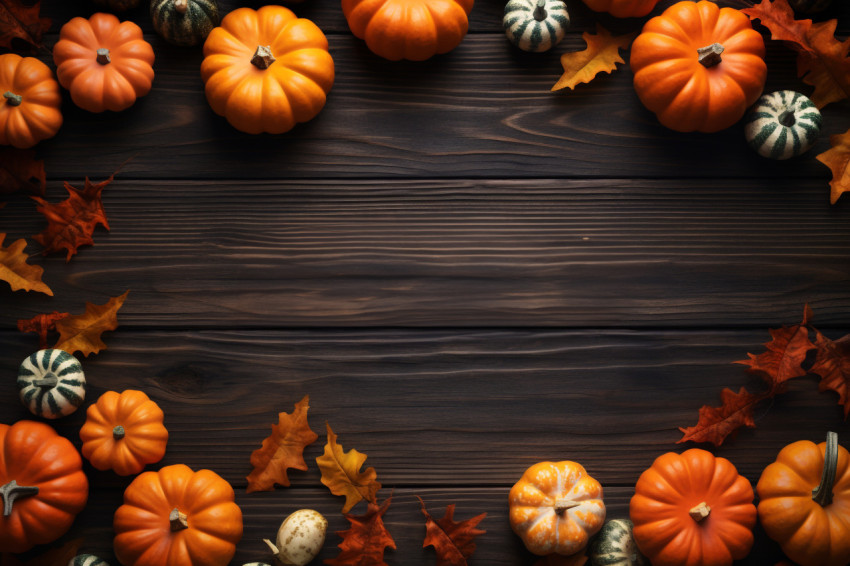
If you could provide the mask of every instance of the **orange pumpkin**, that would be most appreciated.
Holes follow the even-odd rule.
[[[0,92],[4,98],[0,102],[0,144],[9,145],[19,148],[30,148],[40,141],[54,136],[62,125],[63,119],[60,111],[61,103],[61,92],[51,70],[38,59],[9,53],[0,55]]]
[[[690,449],[681,454],[667,453],[657,458],[649,469],[643,472],[635,486],[635,493],[630,502],[630,515],[634,526],[633,535],[638,547],[654,566],[727,566],[748,554],[754,542],[752,531],[757,517],[752,486],[746,478],[739,475],[735,467],[727,460],[700,449]]]
[[[80,431],[80,437],[83,443],[81,452],[97,470],[113,469],[118,475],[129,475],[141,472],[146,464],[159,462],[165,454],[168,437],[168,432],[163,424],[164,414],[157,404],[141,391],[129,390],[120,393],[109,391],[102,395],[95,404],[88,406],[86,421]]]
[[[618,18],[641,17],[649,13],[657,5],[658,0],[583,0],[586,5],[595,11],[602,12],[607,12]]]
[[[0,547],[3,551],[16,553],[25,552],[37,544],[45,544],[56,540],[69,529],[75,517],[85,506],[88,496],[88,481],[82,470],[82,459],[70,441],[60,436],[48,425],[33,421],[20,421],[10,426],[0,423],[0,493],[3,504],[3,512],[0,518]]]
[[[299,123],[311,120],[321,111],[334,81],[334,63],[329,53],[326,37],[312,21],[296,17],[292,10],[279,6],[265,6],[258,10],[239,8],[225,16],[220,27],[214,28],[205,41],[201,74],[210,106],[219,115],[224,116],[233,127],[247,133],[284,133]]]
[[[768,536],[777,541],[786,555],[801,566],[846,566],[850,560],[850,452],[837,444],[837,434],[830,432],[825,443],[815,444],[809,441],[798,441],[783,448],[775,461],[764,470],[756,488],[760,501],[758,507],[759,520]]]
[[[591,477],[580,464],[571,461],[551,462],[546,461],[531,465],[509,492],[509,518],[512,529],[522,540],[529,551],[538,555],[560,554],[569,555],[577,553],[587,545],[590,537],[600,530],[605,520],[606,513],[602,488],[598,481]]]
[[[367,46],[373,53],[392,61],[404,59],[418,61],[427,59],[437,54],[447,53],[459,45],[468,31],[468,16],[475,0],[388,0],[380,2],[369,0],[342,0],[342,8],[350,29],[355,36],[366,41]]]
[[[658,16],[649,20],[631,46],[630,65],[634,74],[634,87],[642,103],[657,116],[662,125],[677,131],[715,132],[730,127],[743,117],[747,110],[761,95],[766,78],[765,49],[762,36],[752,28],[749,18],[738,10],[718,7],[715,3],[703,0],[699,2],[684,1],[673,5]]]
[[[95,12],[88,20],[81,17],[76,17],[67,22],[60,30],[60,39],[54,47],[53,53],[59,83],[70,92],[73,103],[88,111],[98,113],[106,110],[121,111],[133,105],[138,97],[146,95],[151,89],[154,73],[152,66],[155,58],[152,46],[143,39],[141,28],[131,21],[120,22],[115,15]]]
[[[210,470],[193,471],[185,465],[180,464],[165,467],[156,472],[149,471],[139,474],[124,492],[124,504],[117,509],[114,518],[114,553],[123,566],[226,566],[235,554],[236,545],[242,537],[243,527],[241,510],[234,501],[234,492],[229,483]]]

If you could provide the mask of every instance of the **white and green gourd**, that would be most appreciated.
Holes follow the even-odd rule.
[[[748,143],[756,152],[765,157],[778,160],[783,160],[803,154],[811,148],[819,135],[822,123],[822,116],[811,100],[802,94],[788,90],[782,90],[764,95],[756,102],[745,123],[745,137]]]
[[[606,522],[595,538],[591,545],[589,556],[591,566],[649,566],[649,562],[639,551],[633,537],[633,525],[631,521],[626,519],[614,519]]]
[[[570,24],[570,20],[566,5],[563,0],[510,0],[505,6],[503,25],[507,38],[515,45],[524,51],[533,52],[541,52],[549,50],[560,42],[564,37],[566,30]]]
[[[82,554],[76,556],[70,560],[67,566],[110,566],[107,562],[97,556],[90,554]]]
[[[33,414],[50,419],[54,419],[71,414],[81,406],[85,398],[86,388],[86,380],[80,362],[70,354],[60,349],[45,349],[32,354],[23,361],[18,370],[17,387],[21,401]]]
[[[192,46],[201,43],[220,22],[219,8],[215,0],[152,0],[150,6],[150,13],[155,31],[167,41],[177,46]]]

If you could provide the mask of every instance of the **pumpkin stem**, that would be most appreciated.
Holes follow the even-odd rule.
[[[123,426],[119,425],[118,425],[114,427],[113,432],[113,438],[116,440],[120,440],[124,438],[125,436],[125,430]]]
[[[8,517],[11,515],[14,503],[17,498],[39,494],[39,488],[35,486],[19,486],[15,480],[13,480],[8,483],[0,487],[0,495],[4,499],[3,512],[3,516]]]
[[[108,49],[104,48],[98,48],[96,51],[96,60],[99,64],[104,65],[111,63],[110,53]]]
[[[719,43],[714,43],[714,44],[700,48],[697,50],[699,61],[704,67],[709,68],[720,63],[722,61],[721,56],[725,48]]]
[[[181,512],[176,507],[171,510],[169,517],[171,531],[174,532],[188,528],[188,524],[187,515]]]
[[[796,122],[796,118],[793,111],[788,110],[779,115],[778,120],[783,126],[790,127],[794,126]]]
[[[42,379],[34,380],[33,385],[40,388],[47,388],[47,389],[55,387],[58,383],[58,379],[54,374],[49,374],[48,376]]]
[[[268,539],[263,539],[263,540],[270,548],[274,556],[278,556],[280,554],[280,550]]]
[[[545,8],[546,0],[538,0],[535,8],[533,12],[533,16],[536,21],[542,21],[546,19],[547,15]]]
[[[827,437],[824,458],[824,465],[820,484],[812,491],[812,499],[817,503],[824,507],[830,505],[833,500],[833,488],[836,477],[838,460],[838,437],[837,433],[831,431],[827,433]]]
[[[174,9],[180,14],[185,14],[188,9],[188,0],[174,0],[173,5]]]
[[[568,499],[559,499],[555,501],[554,508],[556,514],[561,515],[566,511],[572,508],[580,506],[582,502]]]
[[[689,514],[696,522],[700,522],[704,520],[709,517],[711,510],[710,506],[706,502],[702,502],[689,510]]]
[[[7,99],[7,103],[11,106],[19,106],[22,102],[22,96],[8,91],[2,95]]]
[[[250,62],[262,71],[270,67],[276,60],[271,51],[270,46],[258,46]]]

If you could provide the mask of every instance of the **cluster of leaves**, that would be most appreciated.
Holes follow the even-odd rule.
[[[786,391],[789,380],[810,375],[818,376],[820,392],[830,390],[839,394],[839,404],[843,405],[845,420],[850,413],[850,334],[834,341],[826,337],[811,324],[812,313],[807,304],[800,324],[770,330],[771,340],[765,344],[767,350],[758,355],[748,354],[748,359],[734,362],[748,366],[747,372],[760,376],[765,382],[768,389],[759,393],[751,393],[742,386],[737,393],[727,388],[721,392],[722,405],[718,407],[704,406],[699,410],[699,421],[694,427],[680,428],[684,435],[678,442],[709,442],[718,447],[731,435],[743,426],[755,428],[754,410],[759,403]]]
[[[323,454],[316,459],[321,475],[321,481],[335,495],[346,497],[341,512],[351,525],[349,529],[337,533],[342,539],[339,556],[324,562],[332,566],[386,566],[383,558],[386,548],[396,549],[396,545],[383,520],[393,498],[388,497],[382,504],[378,504],[378,493],[382,486],[377,480],[377,472],[371,467],[361,470],[368,456],[354,449],[344,451],[330,425],[326,423],[327,439]],[[310,428],[307,418],[310,396],[305,396],[295,407],[291,415],[281,411],[278,424],[272,426],[272,432],[251,455],[252,472],[248,477],[248,492],[273,490],[275,484],[290,486],[287,469],[308,470],[303,454],[305,448],[317,440],[319,436]],[[438,566],[465,566],[476,549],[475,538],[486,531],[476,528],[487,513],[459,522],[454,521],[454,505],[448,505],[444,517],[435,520],[426,509],[424,501],[419,497],[422,512],[426,519],[426,531],[423,547],[434,546]],[[360,516],[348,512],[360,501],[367,502],[367,511]]]

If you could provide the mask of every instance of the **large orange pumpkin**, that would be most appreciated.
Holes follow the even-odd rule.
[[[54,136],[62,125],[63,119],[60,111],[61,101],[61,92],[51,70],[38,59],[7,53],[0,56],[0,93],[3,97],[0,101],[0,144],[9,145],[20,148],[30,148],[40,141]]]
[[[3,551],[16,553],[25,552],[37,544],[46,544],[59,538],[70,528],[76,515],[84,508],[88,497],[88,481],[82,470],[82,459],[70,441],[60,436],[48,425],[33,421],[20,421],[10,426],[0,423],[0,494],[2,494],[3,512],[0,518],[0,547]]]
[[[586,5],[595,11],[602,12],[607,12],[616,17],[622,18],[633,17],[642,17],[649,13],[655,6],[659,0],[583,0]]]
[[[690,449],[681,454],[667,453],[657,458],[649,469],[643,472],[635,486],[635,493],[630,502],[630,516],[634,526],[633,535],[638,547],[654,566],[727,566],[748,554],[754,542],[752,531],[757,517],[752,486],[746,478],[739,475],[735,467],[727,460],[700,449]]]
[[[200,68],[209,105],[219,115],[224,116],[233,127],[247,133],[284,133],[299,123],[311,120],[321,111],[334,81],[334,63],[328,51],[328,42],[321,30],[310,20],[299,18],[289,9],[281,6],[264,6],[258,10],[242,7],[228,14],[206,39],[203,49],[205,57]]]
[[[393,61],[404,59],[418,61],[427,59],[437,54],[447,53],[459,45],[468,31],[468,16],[475,0],[387,0],[383,1],[365,0],[342,0],[342,8],[352,33],[357,37],[365,40],[369,49],[377,55]]]
[[[846,566],[850,561],[850,452],[837,444],[837,434],[830,432],[826,442],[817,445],[809,441],[794,442],[781,450],[776,460],[763,471],[756,488],[760,501],[758,507],[759,520],[768,536],[777,541],[787,556],[802,566]]]
[[[210,470],[193,471],[185,465],[179,464],[140,474],[125,490],[123,505],[119,507],[114,516],[114,552],[120,563],[125,566],[226,566],[235,554],[236,545],[243,535],[242,510],[234,503],[235,495],[229,483]]]
[[[152,66],[155,58],[153,48],[143,39],[141,27],[130,21],[120,22],[115,15],[103,13],[95,13],[88,19],[76,17],[67,22],[60,30],[60,39],[54,47],[53,53],[59,83],[70,92],[73,103],[88,111],[98,113],[106,110],[121,111],[133,105],[137,98],[146,95],[151,89],[154,73]]]
[[[656,17],[648,21],[631,46],[630,65],[634,74],[634,87],[642,103],[655,114],[664,126],[677,131],[715,132],[730,127],[743,117],[747,110],[761,95],[766,77],[765,51],[763,37],[752,28],[749,18],[738,10],[718,7],[714,2],[704,0],[699,2],[685,1],[675,4]]]

